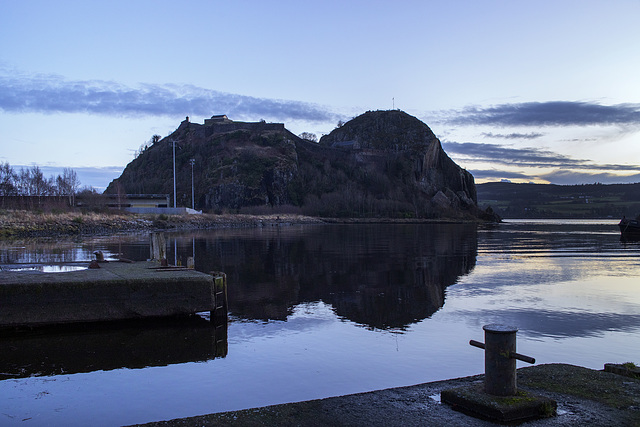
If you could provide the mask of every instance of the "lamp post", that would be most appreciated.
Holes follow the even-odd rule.
[[[173,181],[174,201],[174,209],[177,208],[176,193],[176,177],[175,150],[175,140],[172,140],[173,148]]]
[[[191,168],[192,188],[192,209],[195,210],[194,188],[194,169],[195,159],[193,158],[190,159]]]

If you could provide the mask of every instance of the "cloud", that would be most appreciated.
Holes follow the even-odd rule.
[[[586,162],[582,160],[576,160],[553,152],[532,148],[511,148],[495,144],[481,143],[473,143],[443,142],[442,145],[446,152],[458,154],[468,161],[485,162],[532,167],[580,166]]]
[[[243,119],[263,118],[282,121],[291,120],[299,120],[315,122],[335,122],[339,116],[319,105],[297,101],[261,98],[221,92],[191,85],[160,84],[142,84],[135,87],[126,86],[115,82],[95,80],[87,81],[74,81],[51,75],[29,76],[13,76],[0,75],[0,111],[10,112],[63,113],[86,113],[111,116],[150,115],[178,116],[191,115],[208,116],[212,114],[224,113]]]
[[[598,183],[607,184],[615,184],[636,183],[640,182],[640,173],[625,176],[621,176],[607,172],[595,173],[582,172],[563,170],[558,170],[542,175],[539,177],[555,184],[563,185],[586,184]]]
[[[587,160],[575,159],[550,151],[533,148],[512,148],[495,144],[481,143],[473,143],[443,142],[442,145],[447,153],[453,153],[468,162],[488,162],[512,166],[546,168],[565,168],[589,170],[601,170],[625,172],[640,171],[640,165],[597,164]]]
[[[532,102],[508,104],[503,104],[487,107],[467,107],[461,110],[444,112],[446,122],[461,125],[523,126],[566,126],[605,125],[640,125],[640,104],[633,104],[629,103],[613,105],[603,105],[596,103],[564,101],[551,101],[549,102]]]
[[[522,133],[498,134],[494,134],[490,132],[486,132],[481,135],[488,138],[516,139],[536,139],[545,135],[542,133],[533,132],[524,134]]]
[[[507,180],[511,179],[532,180],[531,175],[519,172],[515,172],[499,170],[492,169],[486,170],[470,169],[469,171],[474,177],[476,179]]]
[[[596,173],[583,171],[559,169],[549,173],[541,174],[529,174],[521,172],[515,172],[503,170],[491,169],[484,170],[480,169],[469,169],[468,171],[473,175],[476,180],[482,180],[508,182],[513,182],[510,180],[516,180],[533,182],[537,179],[543,180],[553,184],[562,185],[591,184],[595,183],[608,184],[627,184],[640,182],[640,173],[630,175],[622,176],[611,173],[605,172]]]

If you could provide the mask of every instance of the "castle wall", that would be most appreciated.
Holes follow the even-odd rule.
[[[222,133],[233,132],[239,130],[246,130],[255,132],[270,131],[284,131],[285,127],[283,123],[246,122],[216,122],[205,120],[205,136],[208,137],[216,133]]]

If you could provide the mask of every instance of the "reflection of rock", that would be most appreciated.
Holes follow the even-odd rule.
[[[375,256],[371,252],[375,245],[384,242],[380,239],[373,240],[371,246],[362,248],[362,253],[351,253],[347,258],[353,257],[346,267],[349,271],[342,275],[334,274],[330,281],[331,291],[320,288],[320,299],[330,302],[336,309],[337,314],[353,321],[377,328],[400,328],[430,316],[443,306],[446,287],[456,282],[460,276],[468,273],[475,265],[477,242],[475,226],[443,226],[427,225],[412,227],[414,235],[406,228],[399,233],[387,236],[388,251],[384,251]]]
[[[400,328],[430,316],[444,304],[445,288],[473,269],[477,250],[476,225],[447,224],[395,225],[325,225],[306,228],[303,234],[294,228],[257,236],[248,231],[243,234],[232,230],[226,238],[224,232],[216,232],[206,242],[207,249],[199,247],[200,259],[206,258],[208,264],[197,267],[203,270],[224,270],[229,282],[229,303],[231,314],[252,319],[285,319],[295,304],[321,300],[333,305],[338,315],[358,323],[378,328]]]

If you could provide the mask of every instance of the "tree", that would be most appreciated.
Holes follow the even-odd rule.
[[[17,193],[16,183],[17,177],[13,169],[8,162],[0,163],[0,196],[7,196],[16,195]]]
[[[41,196],[46,195],[49,191],[49,183],[45,177],[41,169],[36,165],[35,165],[29,170],[30,174],[29,186],[31,195]]]
[[[74,204],[74,198],[77,191],[80,186],[80,182],[75,171],[69,168],[64,168],[62,176],[58,175],[56,182],[57,186],[58,194],[68,196],[70,205],[73,206]]]
[[[307,132],[303,132],[298,136],[302,139],[312,142],[317,142],[318,140],[316,134]]]

